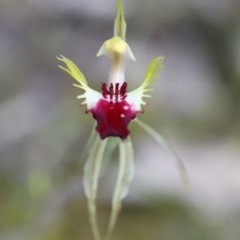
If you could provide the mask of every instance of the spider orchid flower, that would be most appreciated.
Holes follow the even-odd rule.
[[[165,140],[154,130],[136,117],[138,113],[143,113],[142,106],[146,105],[144,98],[152,97],[148,93],[153,90],[149,87],[156,79],[156,75],[162,67],[164,58],[163,56],[158,56],[151,61],[147,68],[143,81],[138,88],[128,93],[127,84],[125,80],[125,65],[128,60],[136,60],[125,38],[126,32],[126,23],[124,17],[123,8],[121,0],[117,0],[117,13],[114,25],[114,36],[103,43],[97,55],[98,56],[104,55],[108,57],[110,62],[108,82],[102,83],[100,92],[90,88],[84,75],[76,65],[69,59],[63,56],[57,58],[66,65],[59,67],[73,77],[77,83],[72,85],[84,91],[77,98],[83,100],[81,104],[86,106],[86,113],[91,113],[96,123],[87,145],[89,151],[86,163],[84,169],[84,187],[88,202],[88,208],[91,227],[95,240],[110,239],[114,227],[121,207],[121,203],[123,199],[127,194],[134,174],[134,153],[130,136],[130,132],[127,125],[132,121],[136,122],[139,126],[152,136],[154,140],[172,154],[173,154],[182,176],[186,181],[186,174],[182,162],[169,146]],[[102,239],[98,226],[96,204],[99,177],[104,160],[109,157],[117,145],[119,148],[119,171],[112,199],[112,208],[106,235]]]

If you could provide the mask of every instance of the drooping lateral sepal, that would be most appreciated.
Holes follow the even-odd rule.
[[[97,196],[98,184],[104,153],[106,147],[107,141],[107,139],[103,140],[100,139],[99,136],[96,136],[90,149],[88,158],[87,159],[84,168],[84,187],[85,193],[87,197],[87,203],[89,214],[90,223],[91,227],[94,237],[95,240],[100,240],[102,239],[100,233],[98,225],[97,214],[96,200]]]
[[[183,184],[186,189],[188,189],[190,184],[188,175],[183,162],[177,154],[165,139],[156,131],[151,127],[137,118],[136,117],[135,121],[138,125],[150,135],[156,142],[157,143],[172,155],[175,161],[181,177]]]
[[[119,141],[119,170],[116,185],[113,196],[112,201],[112,208],[109,221],[108,230],[106,235],[105,240],[109,240],[111,238],[112,232],[116,223],[118,216],[119,213],[121,209],[122,201],[126,196],[128,192],[135,173],[134,158],[134,152],[131,139],[129,138],[128,138],[123,141]]]

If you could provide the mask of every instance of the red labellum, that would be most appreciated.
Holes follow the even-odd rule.
[[[102,139],[111,136],[115,136],[124,139],[128,136],[130,132],[128,129],[128,125],[130,121],[136,117],[136,111],[132,109],[132,106],[125,100],[126,96],[127,84],[125,81],[120,88],[118,83],[112,84],[108,87],[104,84],[102,84],[102,91],[103,99],[100,99],[94,108],[90,110],[93,116],[97,120],[97,125],[96,129]]]

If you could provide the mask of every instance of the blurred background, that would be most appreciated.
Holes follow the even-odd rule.
[[[127,79],[130,89],[137,87],[143,78],[146,67],[150,60],[158,55],[165,55],[164,67],[158,80],[154,85],[153,97],[148,100],[149,104],[139,117],[165,136],[181,157],[187,168],[191,184],[189,192],[184,190],[177,169],[171,156],[156,145],[157,144],[132,122],[131,127],[135,150],[136,177],[126,200],[112,240],[208,240],[238,240],[240,235],[240,73],[240,2],[236,0],[133,0],[124,2],[126,19],[128,24],[127,39],[137,60],[128,64]],[[63,72],[57,68],[58,62],[56,56],[62,54],[78,64],[87,77],[90,85],[96,89],[107,79],[108,67],[106,59],[94,57],[104,41],[112,36],[113,22],[115,15],[115,0],[98,0],[94,1],[80,0],[10,0],[0,0],[0,240],[88,240],[93,239],[89,227],[86,203],[82,187],[83,150],[93,124],[92,116],[84,113],[84,107],[80,107],[76,96],[80,91],[72,87],[73,80]],[[100,184],[99,199],[99,218],[103,230],[106,226],[110,207],[111,195],[117,171],[117,162],[114,155],[110,166]]]

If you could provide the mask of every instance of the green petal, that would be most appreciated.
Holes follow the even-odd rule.
[[[60,65],[58,67],[65,71],[70,75],[82,86],[86,87],[88,84],[86,79],[84,75],[76,65],[69,59],[61,55],[62,56],[57,57],[58,60],[64,62],[66,66],[66,68]]]
[[[124,18],[123,5],[121,0],[116,0],[117,6],[117,13],[114,24],[114,35],[117,36],[121,37],[124,41],[125,40],[126,32],[126,23]]]
[[[162,69],[163,65],[164,56],[160,56],[155,58],[154,58],[150,63],[147,68],[145,75],[144,80],[140,87],[142,88],[146,88],[148,86],[153,82],[156,80],[156,76],[158,72]]]
[[[141,105],[146,105],[147,103],[142,99],[151,97],[151,95],[149,94],[145,94],[148,92],[153,91],[153,89],[147,87],[154,81],[155,81],[157,73],[160,71],[163,66],[163,62],[164,58],[163,56],[159,56],[159,57],[154,58],[150,63],[147,68],[143,83],[136,89],[132,91],[127,94],[127,100],[131,103],[132,103],[136,111],[141,111]]]

